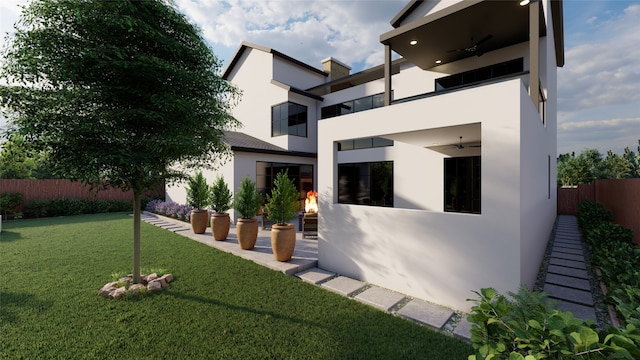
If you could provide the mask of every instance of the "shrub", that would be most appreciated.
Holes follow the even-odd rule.
[[[288,169],[284,172],[278,172],[274,181],[274,187],[270,196],[268,196],[267,204],[265,207],[269,219],[276,222],[276,224],[283,225],[298,214],[299,208],[298,199],[300,195],[293,182],[288,176]]]
[[[218,176],[211,188],[209,202],[212,206],[213,210],[218,213],[224,213],[230,209],[232,205],[232,198],[233,196],[228,186],[223,177]]]
[[[177,203],[171,202],[166,202],[159,200],[154,200],[147,203],[145,210],[151,212],[185,221],[189,222],[190,218],[190,213],[193,207],[188,205],[182,205]]]
[[[601,280],[605,283],[609,291],[607,295],[607,301],[614,305],[619,316],[624,323],[640,327],[640,286],[640,250],[632,243],[633,231],[611,222],[613,216],[600,204],[589,201],[583,201],[578,206],[578,217],[580,226],[586,240],[590,246],[590,259],[592,264],[600,269],[602,274]]]
[[[48,217],[65,216],[85,214],[132,211],[132,202],[122,201],[91,200],[77,199],[52,199],[50,200],[34,200],[25,206],[25,216],[31,218]]]
[[[248,175],[241,180],[239,191],[236,194],[234,204],[234,208],[240,216],[240,218],[247,219],[253,218],[259,210],[262,198],[256,189],[256,184],[252,181]]]
[[[202,209],[208,205],[210,188],[207,184],[202,172],[198,172],[193,176],[188,179],[186,191],[187,203],[195,208],[199,210]]]
[[[22,204],[23,200],[23,195],[17,192],[15,193],[10,193],[0,194],[0,213],[5,219],[8,216],[15,216],[19,214],[16,210],[17,207]]]
[[[489,288],[485,288],[476,293],[480,298],[470,300],[476,303],[467,319],[472,323],[471,334],[471,341],[476,353],[470,356],[468,360],[491,359],[521,359],[528,360],[548,358],[555,359],[618,358],[631,359],[640,357],[640,330],[631,324],[622,329],[609,328],[608,331],[597,332],[592,321],[584,322],[576,318],[569,312],[557,310],[554,304],[545,300],[546,295],[542,293],[534,293],[522,286],[518,293],[509,293],[511,300]]]

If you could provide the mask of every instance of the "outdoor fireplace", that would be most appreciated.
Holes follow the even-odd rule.
[[[317,236],[317,227],[318,211],[318,207],[316,199],[318,194],[314,191],[309,191],[305,200],[305,210],[302,221],[302,234],[303,238],[310,236]]]

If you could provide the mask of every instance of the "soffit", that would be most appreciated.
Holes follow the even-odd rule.
[[[521,6],[518,1],[493,1],[467,0],[453,5],[435,13],[429,14],[422,18],[381,35],[379,40],[386,45],[390,45],[393,51],[425,70],[437,66],[436,60],[441,60],[443,64],[478,55],[470,51],[454,51],[460,49],[465,49],[489,35],[493,36],[478,47],[481,52],[486,52],[529,41],[529,6]],[[540,36],[546,36],[546,29],[544,16],[540,16]],[[542,2],[535,2],[531,6],[540,6],[542,12]],[[415,46],[410,45],[411,39],[419,41]]]

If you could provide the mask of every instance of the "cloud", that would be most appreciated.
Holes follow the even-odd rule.
[[[625,146],[635,150],[640,136],[640,117],[633,118],[620,118],[604,120],[573,121],[563,123],[558,126],[558,153],[567,153],[574,152],[578,153],[587,148],[596,148],[603,154],[612,149],[613,153],[623,154]]]

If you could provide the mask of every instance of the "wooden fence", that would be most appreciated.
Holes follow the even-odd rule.
[[[640,247],[640,179],[636,178],[632,179],[600,179],[591,184],[580,185],[576,188],[558,188],[558,214],[566,214],[575,215],[577,211],[577,204],[584,200],[589,200],[597,202],[601,204],[608,210],[612,212],[614,222],[632,230],[634,234],[634,243]]]
[[[104,200],[113,201],[133,201],[133,191],[124,192],[119,189],[96,190],[79,182],[61,179],[36,180],[30,179],[0,179],[0,194],[20,192],[23,196],[23,204],[16,209],[19,213],[23,211],[23,205],[29,203],[34,200],[67,199]],[[164,197],[164,184],[149,192],[145,193],[145,197]]]

